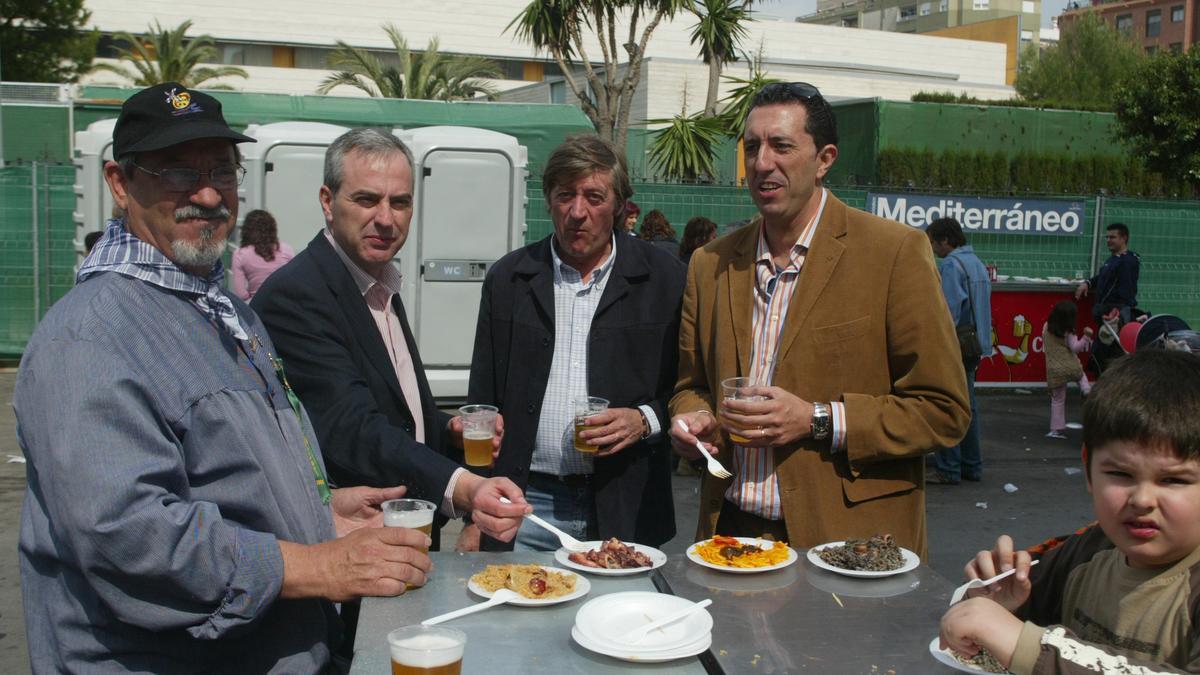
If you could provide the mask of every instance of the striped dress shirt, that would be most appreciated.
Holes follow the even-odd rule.
[[[752,324],[752,350],[749,376],[769,386],[773,381],[781,334],[803,265],[826,203],[828,192],[823,189],[818,212],[805,226],[791,250],[787,267],[779,268],[773,261],[765,235],[765,225],[760,225],[754,270],[755,276]],[[734,480],[725,497],[743,511],[771,520],[782,520],[783,516],[773,451],[770,447],[751,447],[734,444]],[[831,444],[836,450],[844,444],[844,405],[833,401],[830,405],[833,425]]]

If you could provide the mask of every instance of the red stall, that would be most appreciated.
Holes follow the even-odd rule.
[[[1007,280],[994,283],[992,287],[991,306],[993,333],[993,351],[983,358],[977,371],[977,382],[982,386],[1034,386],[1045,383],[1045,362],[1042,341],[1042,330],[1053,306],[1061,300],[1074,300],[1075,282],[1057,280]],[[1081,335],[1085,326],[1092,326],[1092,300],[1090,295],[1076,302],[1078,307],[1076,334]],[[1089,355],[1084,353],[1079,355],[1085,366]]]

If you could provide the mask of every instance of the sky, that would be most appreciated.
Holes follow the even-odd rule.
[[[765,14],[788,18],[809,14],[815,11],[816,0],[758,0],[755,4],[756,11]],[[1062,12],[1068,0],[1042,0],[1042,27],[1050,27],[1050,19]]]

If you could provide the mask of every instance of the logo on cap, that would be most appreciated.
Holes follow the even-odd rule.
[[[199,105],[192,104],[190,92],[185,91],[177,93],[177,88],[173,88],[168,92],[166,92],[166,101],[174,108],[173,115],[189,114],[203,110]]]

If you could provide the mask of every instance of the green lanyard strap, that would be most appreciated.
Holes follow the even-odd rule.
[[[305,429],[301,407],[301,403],[288,382],[281,359],[268,352],[268,357],[274,368],[277,376],[282,384],[287,398],[297,418],[318,491],[323,504],[329,504],[332,494],[322,468],[316,457]]]

